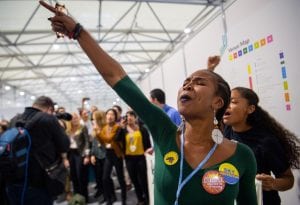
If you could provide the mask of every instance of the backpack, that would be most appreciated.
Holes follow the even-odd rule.
[[[25,178],[29,157],[29,153],[31,146],[31,138],[28,132],[25,128],[15,128],[8,129],[8,130],[4,132],[0,138],[0,171],[4,178],[13,179],[17,180]]]
[[[29,154],[31,146],[31,136],[27,130],[40,115],[41,114],[35,114],[29,121],[25,123],[20,121],[17,122],[18,127],[13,127],[5,131],[0,137],[0,172],[2,175],[2,177],[8,180],[19,181],[26,179],[28,174],[28,168]]]

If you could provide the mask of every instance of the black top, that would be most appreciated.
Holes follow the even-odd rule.
[[[281,175],[290,167],[284,151],[283,147],[280,143],[279,139],[270,133],[265,131],[264,129],[256,128],[252,128],[244,132],[234,132],[230,126],[225,126],[224,134],[227,138],[235,140],[243,143],[247,145],[251,148],[255,155],[257,163],[257,173],[259,174],[263,173],[267,174],[271,174],[271,171],[277,178]],[[263,205],[279,205],[281,201],[279,196],[278,191],[263,191]]]
[[[34,120],[28,131],[31,137],[32,146],[31,146],[29,162],[28,179],[29,186],[36,187],[45,187],[46,172],[42,169],[40,165],[34,156],[36,154],[39,158],[43,162],[45,166],[48,166],[54,162],[60,157],[61,153],[64,153],[68,151],[70,144],[69,139],[62,127],[60,125],[56,117],[52,115],[45,113],[40,113],[38,119]],[[23,114],[17,116],[16,118],[12,119],[12,123],[11,126],[15,126],[15,123],[21,119],[26,121],[32,119],[35,114],[41,111],[32,107],[26,107]]]

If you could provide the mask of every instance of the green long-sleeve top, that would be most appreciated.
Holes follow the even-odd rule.
[[[232,156],[220,163],[204,169],[199,170],[184,187],[181,192],[179,199],[179,205],[233,205],[235,199],[239,205],[257,205],[255,186],[256,163],[254,156],[251,150],[246,146],[238,143],[236,150]],[[155,162],[154,185],[154,200],[155,205],[173,205],[176,199],[176,192],[178,187],[178,183],[180,168],[180,150],[176,143],[176,138],[177,128],[163,111],[149,101],[135,84],[131,80],[127,75],[116,84],[113,88],[118,94],[138,115],[148,127],[152,135],[155,146]],[[225,163],[230,163],[238,172],[238,176],[234,184],[224,183],[225,187],[220,193],[212,194],[204,189],[203,181],[213,178],[204,178],[203,175],[218,172],[221,165],[226,167]],[[193,170],[184,159],[183,168],[183,179],[193,171]]]

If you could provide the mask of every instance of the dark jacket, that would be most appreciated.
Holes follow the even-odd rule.
[[[54,162],[61,157],[61,153],[64,153],[68,151],[70,144],[68,137],[55,116],[45,113],[41,113],[41,111],[35,108],[31,107],[26,107],[23,114],[19,115],[13,120],[11,126],[17,126],[19,121],[26,121],[31,119],[36,115],[34,114],[40,113],[38,118],[32,124],[28,130],[31,137],[31,141],[32,143],[30,153],[29,163],[28,178],[29,186],[36,187],[45,187],[46,180],[46,173],[39,163],[37,158],[44,163],[44,166],[48,166]],[[19,183],[14,181],[10,183]]]

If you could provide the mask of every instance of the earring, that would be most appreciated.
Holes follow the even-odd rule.
[[[216,119],[215,110],[214,112],[214,128],[212,132],[212,137],[213,141],[217,144],[221,144],[223,141],[224,136],[223,135],[218,126],[218,120]]]

